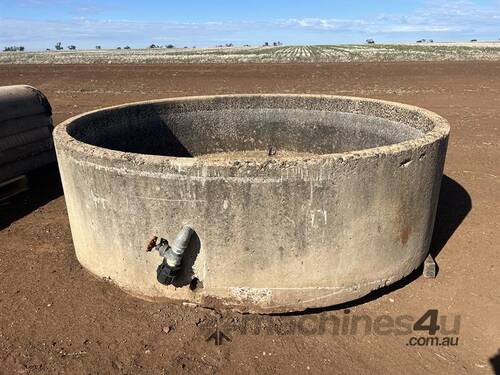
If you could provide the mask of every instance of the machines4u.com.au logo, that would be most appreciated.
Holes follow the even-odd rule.
[[[409,336],[406,346],[455,346],[459,344],[459,336],[461,320],[461,315],[441,315],[437,309],[431,309],[418,316],[408,315],[382,315],[372,316],[365,314],[354,314],[347,308],[340,314],[312,314],[293,317],[284,317],[253,315],[243,315],[239,319],[226,322],[218,321],[214,328],[212,324],[206,337],[207,341],[212,341],[217,345],[232,341],[231,336],[235,334],[246,335],[347,335]]]

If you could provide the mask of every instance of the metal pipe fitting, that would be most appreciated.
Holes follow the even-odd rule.
[[[185,251],[189,245],[192,236],[194,232],[191,226],[185,225],[177,235],[171,247],[167,240],[162,238],[154,237],[147,246],[147,251],[154,249],[158,251],[160,255],[164,258],[162,264],[159,265],[157,269],[157,278],[159,282],[165,285],[169,285],[173,283],[177,275],[177,271],[181,268],[182,259]],[[154,242],[156,244],[152,246]]]

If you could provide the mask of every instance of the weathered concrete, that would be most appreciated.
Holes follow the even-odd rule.
[[[422,264],[427,255],[432,232],[449,130],[447,122],[436,114],[416,107],[376,100],[329,96],[287,95],[247,95],[172,99],[130,104],[96,111],[72,118],[55,128],[54,136],[76,253],[82,265],[98,276],[107,277],[132,294],[149,299],[164,298],[186,300],[208,306],[227,306],[241,311],[260,312],[283,312],[330,305],[352,300],[400,279]],[[162,262],[158,253],[143,251],[149,239],[155,234],[171,241],[183,224],[191,224],[196,233],[184,255],[182,272],[174,286],[162,286],[156,279],[156,266]]]
[[[5,121],[11,119],[22,118],[41,114],[51,116],[52,112],[50,104],[44,94],[39,90],[31,86],[25,85],[14,85],[10,86],[0,86],[0,121]]]
[[[40,91],[33,87],[25,85],[0,86],[0,183],[4,182],[55,161],[55,154],[52,139],[52,114],[50,105],[47,99]]]

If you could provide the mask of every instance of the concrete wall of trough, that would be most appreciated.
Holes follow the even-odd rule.
[[[312,155],[306,158],[218,159],[148,155],[112,150],[79,141],[72,136],[72,126],[95,126],[96,116],[110,122],[129,104],[73,118],[55,128],[54,136],[76,253],[83,266],[100,277],[107,277],[132,294],[150,299],[179,299],[215,307],[226,306],[240,311],[265,312],[294,311],[346,302],[401,279],[420,265],[428,253],[446,150],[449,127],[444,119],[426,110],[399,104],[373,100],[328,96],[286,96],[173,99],[132,105],[139,114],[141,106],[164,113],[166,108],[211,103],[215,109],[244,102],[245,108],[301,108],[359,114],[396,121],[419,129],[422,135],[400,143],[341,153]],[[156,279],[156,267],[162,261],[158,253],[144,251],[145,245],[153,234],[172,240],[183,224],[191,224],[196,233],[185,255],[182,272],[175,285],[161,285]],[[202,282],[193,290],[188,287],[194,277]]]

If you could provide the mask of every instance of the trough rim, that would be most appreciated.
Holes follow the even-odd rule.
[[[72,117],[62,122],[55,127],[53,134],[57,149],[64,149],[87,157],[96,161],[100,160],[109,165],[119,160],[135,166],[142,170],[144,166],[163,168],[182,168],[199,166],[216,167],[228,166],[240,161],[257,166],[266,163],[270,160],[301,162],[309,164],[321,164],[327,162],[341,162],[372,158],[379,158],[392,155],[402,154],[424,148],[448,137],[450,132],[450,125],[446,119],[432,111],[416,106],[386,100],[349,96],[318,94],[237,94],[215,95],[185,96],[133,102],[101,108],[83,113]],[[318,154],[310,156],[294,156],[280,159],[266,158],[241,158],[207,159],[194,156],[186,157],[144,154],[120,151],[106,148],[79,141],[68,133],[68,127],[74,122],[90,116],[96,113],[122,109],[126,107],[166,103],[180,103],[221,99],[228,98],[311,98],[357,102],[361,104],[377,103],[383,107],[415,113],[431,121],[433,128],[417,138],[397,143],[358,150],[327,154]],[[390,120],[390,117],[373,116]]]

